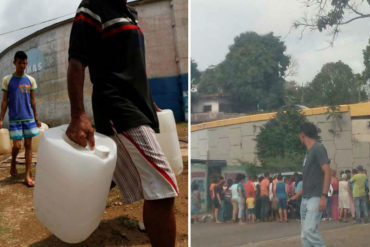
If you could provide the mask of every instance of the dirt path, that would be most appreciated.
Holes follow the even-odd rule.
[[[9,174],[9,165],[5,164],[0,164],[0,246],[5,247],[21,247],[25,246],[38,247],[57,247],[68,246],[83,247],[87,246],[92,247],[98,246],[110,247],[133,246],[150,246],[147,235],[137,230],[136,225],[137,220],[142,221],[142,211],[143,201],[128,205],[121,203],[121,198],[118,189],[113,189],[110,194],[104,216],[99,227],[87,240],[80,244],[76,245],[65,244],[48,231],[37,219],[34,213],[33,202],[33,189],[27,187],[22,184],[24,171],[24,165],[17,165],[19,175],[13,179]],[[176,201],[177,239],[177,246],[184,247],[188,245],[188,209],[187,211],[188,198],[187,194],[188,188],[188,173],[187,156],[183,157],[184,163],[184,171],[177,179],[180,191],[180,196]],[[0,156],[0,162],[8,157]],[[33,174],[35,174],[35,168],[33,168]]]

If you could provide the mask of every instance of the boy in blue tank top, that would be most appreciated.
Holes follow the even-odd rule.
[[[9,125],[10,139],[13,140],[12,157],[10,172],[12,176],[17,176],[16,162],[16,158],[21,147],[21,141],[23,137],[24,139],[26,166],[26,172],[24,184],[29,187],[34,187],[34,182],[31,177],[32,146],[31,145],[32,137],[37,136],[39,133],[38,127],[41,127],[41,123],[38,121],[34,91],[38,88],[34,78],[24,73],[28,63],[26,53],[22,51],[19,51],[15,54],[13,63],[15,66],[16,71],[11,75],[4,77],[2,84],[3,98],[1,107],[0,122],[0,128],[3,128],[3,121],[7,108],[9,108]]]

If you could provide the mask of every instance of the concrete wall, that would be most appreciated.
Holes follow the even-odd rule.
[[[184,120],[187,109],[188,73],[188,0],[160,0],[158,1],[139,2],[133,4],[139,14],[139,24],[143,29],[146,40],[147,55],[146,53],[148,75],[154,100],[160,108],[167,108],[171,106],[177,120]]]
[[[332,160],[331,167],[338,170],[351,169],[360,164],[370,169],[370,117],[367,119],[351,119],[350,111],[339,114],[339,119],[328,118],[328,114],[323,114],[307,116],[308,120],[316,124],[321,130],[320,134],[323,143],[327,149],[329,157]],[[256,152],[256,143],[255,139],[261,128],[268,120],[263,121],[249,122],[212,128],[198,130],[191,132],[192,146],[191,144],[192,159],[226,160],[229,166],[233,166],[238,165],[242,162],[251,162],[258,163]]]
[[[139,24],[143,29],[146,41],[146,60],[148,77],[154,100],[162,108],[169,108],[173,110],[177,121],[185,119],[184,109],[183,90],[187,90],[187,0],[159,0],[147,1],[143,0],[131,4],[139,11]],[[67,91],[67,74],[69,38],[72,20],[68,20],[40,31],[20,41],[0,54],[0,78],[15,71],[12,64],[14,53],[18,50],[25,50],[28,54],[31,67],[29,74],[37,79],[39,88],[36,92],[38,113],[40,120],[52,125],[57,125],[70,122],[69,113],[70,109]],[[84,91],[85,106],[89,117],[92,120],[91,97],[92,89],[87,70]]]

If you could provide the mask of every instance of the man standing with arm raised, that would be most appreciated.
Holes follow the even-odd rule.
[[[297,194],[290,198],[290,200],[294,200],[302,196],[301,209],[301,235],[303,247],[324,247],[326,246],[322,238],[318,232],[318,224],[321,220],[322,214],[326,207],[328,193],[331,177],[330,161],[327,154],[326,148],[318,140],[318,131],[316,126],[311,123],[304,123],[301,127],[299,135],[301,143],[306,147],[307,151],[303,164],[303,186],[301,190],[299,190]]]

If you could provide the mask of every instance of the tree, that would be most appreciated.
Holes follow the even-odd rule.
[[[366,93],[362,88],[363,81],[359,75],[354,75],[351,68],[347,65],[340,61],[333,63],[328,63],[324,65],[319,73],[315,77],[306,87],[304,93],[304,104],[311,106],[334,106],[342,104],[347,104],[356,103],[367,98]]]
[[[256,138],[257,144],[257,156],[263,168],[272,171],[282,171],[287,169],[296,171],[300,169],[305,151],[304,146],[300,144],[299,136],[300,126],[307,121],[306,117],[293,107],[287,109],[284,111],[279,111],[276,115],[276,117],[268,121],[262,128]]]
[[[201,76],[201,72],[198,69],[198,65],[194,59],[191,59],[191,84],[194,85],[198,84],[200,76]]]
[[[222,93],[222,89],[221,85],[222,75],[220,75],[220,71],[218,67],[210,66],[212,67],[207,68],[201,75],[199,79],[198,87],[198,91],[199,93],[208,94]]]
[[[303,98],[303,87],[298,85],[295,81],[286,81],[284,89],[284,105],[289,106],[297,105],[298,104],[302,104]]]
[[[365,82],[369,81],[370,79],[370,40],[369,38],[369,43],[365,49],[363,50],[363,54],[365,69],[363,73],[363,78]]]
[[[304,0],[305,7],[306,7],[314,13],[313,15],[309,16],[305,16],[299,20],[295,21],[293,25],[296,29],[301,28],[303,33],[307,28],[311,30],[317,30],[320,32],[324,31],[328,31],[332,36],[331,45],[333,43],[339,32],[341,26],[351,23],[357,20],[366,18],[370,18],[370,13],[364,12],[370,4],[370,0]]]
[[[286,47],[279,37],[276,37],[271,33],[264,35],[259,35],[254,32],[247,32],[241,34],[234,39],[234,44],[229,47],[229,51],[224,61],[216,66],[208,70],[201,76],[199,86],[199,91],[216,93],[215,92],[228,94],[233,98],[234,112],[248,112],[262,110],[270,110],[277,109],[284,104],[283,96],[284,78],[286,70],[290,62],[290,57],[285,55]]]

